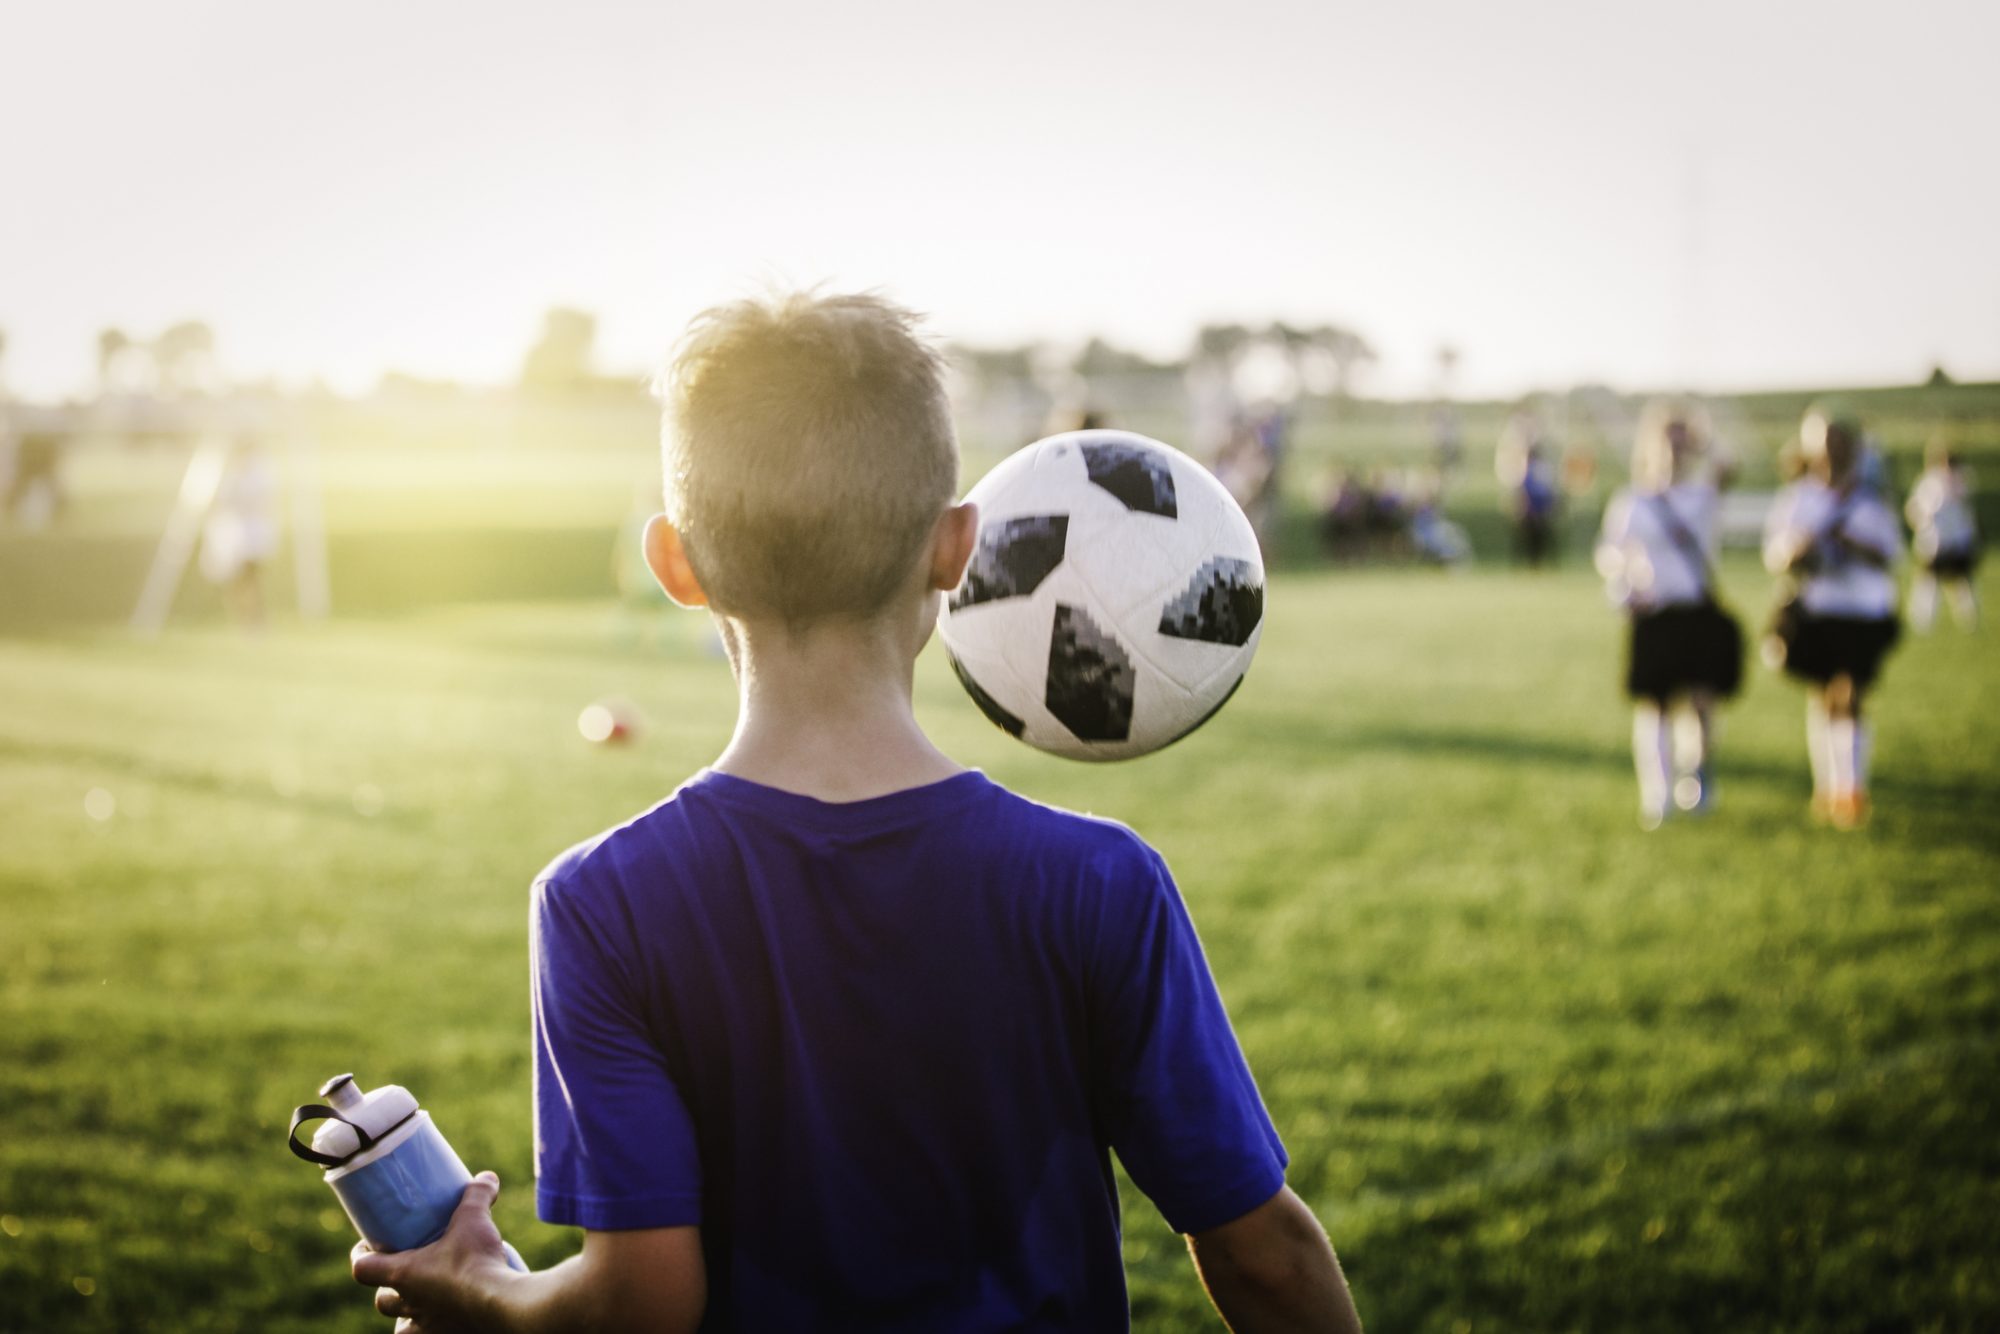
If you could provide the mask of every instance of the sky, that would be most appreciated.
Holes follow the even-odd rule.
[[[0,331],[0,382],[33,397],[85,391],[101,328],[147,337],[183,318],[211,323],[230,374],[365,390],[387,369],[480,383],[511,380],[549,305],[595,311],[606,371],[654,368],[692,312],[772,283],[879,289],[927,314],[941,338],[991,344],[1100,335],[1153,354],[1175,354],[1207,320],[1335,322],[1361,331],[1382,354],[1364,389],[1418,395],[1435,388],[1439,345],[1459,349],[1458,391],[1494,395],[1582,382],[1701,389],[1904,382],[1940,363],[1960,379],[2000,379],[2000,111],[1989,90],[2000,4],[1619,3],[1614,0],[1142,3],[775,2],[268,4],[0,0]]]

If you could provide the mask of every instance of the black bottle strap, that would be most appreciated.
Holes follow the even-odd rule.
[[[320,1152],[300,1143],[296,1137],[298,1128],[308,1121],[329,1119],[342,1122],[354,1129],[362,1152],[376,1144],[376,1138],[357,1123],[350,1120],[331,1107],[320,1104],[308,1104],[296,1108],[292,1116],[288,1136],[288,1145],[294,1155],[304,1160],[328,1167],[342,1166],[349,1159]]]

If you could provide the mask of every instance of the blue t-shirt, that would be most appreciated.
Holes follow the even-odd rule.
[[[532,913],[537,1199],[544,1221],[604,1230],[700,1224],[708,1269],[707,1330],[1126,1329],[1128,1320],[1111,1149],[1177,1231],[1199,1231],[1239,1218],[1281,1189],[1286,1158],[1237,1045],[1189,918],[1163,860],[1126,827],[1030,803],[973,772],[869,800],[832,804],[706,770],[654,809],[563,855],[536,881]]]

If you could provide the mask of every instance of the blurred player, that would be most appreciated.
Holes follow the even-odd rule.
[[[1857,423],[1816,408],[1806,414],[1799,439],[1807,474],[1778,495],[1767,520],[1763,555],[1768,570],[1794,582],[1793,596],[1779,617],[1783,668],[1808,686],[1807,733],[1815,815],[1841,828],[1854,828],[1867,819],[1871,730],[1864,718],[1863,701],[1898,635],[1897,590],[1891,571],[1901,551],[1901,528],[1894,515],[1860,476],[1862,436]]]
[[[1441,401],[1433,408],[1430,418],[1434,466],[1441,475],[1448,477],[1462,464],[1464,453],[1463,434],[1459,413],[1449,401]]]
[[[1514,550],[1517,561],[1532,566],[1541,566],[1553,556],[1556,520],[1560,497],[1554,451],[1537,413],[1525,406],[1511,415],[1495,451],[1495,471],[1514,525]]]
[[[1260,547],[1268,549],[1275,510],[1277,453],[1268,446],[1258,422],[1241,419],[1237,424],[1210,469],[1238,503],[1251,523]]]
[[[1719,491],[1706,457],[1708,430],[1699,417],[1685,406],[1656,401],[1641,416],[1632,455],[1630,488],[1615,495],[1607,507],[1595,560],[1614,602],[1627,610],[1630,619],[1626,691],[1634,704],[1633,748],[1643,828],[1657,828],[1675,807],[1691,813],[1706,812],[1714,799],[1710,763],[1715,703],[1736,693],[1741,677],[1742,641],[1740,624],[1716,599],[1713,564]]]
[[[246,628],[261,628],[265,619],[262,572],[278,548],[278,478],[264,450],[254,437],[240,437],[203,526],[199,563],[204,577],[221,589],[230,617]]]
[[[1914,536],[1913,550],[1917,565],[1910,592],[1910,615],[1915,630],[1928,633],[1934,620],[1939,587],[1943,584],[1957,623],[1968,631],[1976,626],[1978,609],[1973,577],[1980,555],[1979,536],[1973,511],[1971,479],[1960,458],[1938,442],[1927,451],[1926,466],[1908,498],[1905,513]]]

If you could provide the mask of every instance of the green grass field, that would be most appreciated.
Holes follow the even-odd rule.
[[[1880,693],[1876,821],[1852,836],[1809,825],[1798,693],[1761,671],[1726,720],[1716,814],[1647,836],[1636,828],[1624,706],[1614,691],[1619,629],[1588,575],[1385,571],[1286,575],[1272,586],[1267,638],[1248,684],[1205,732],[1156,758],[1091,768],[1037,756],[985,724],[931,650],[919,670],[919,714],[948,751],[1032,796],[1128,821],[1174,864],[1307,1199],[1329,1228],[1374,1330],[1990,1329],[2000,1325],[2000,826],[2000,733],[1993,631],[1906,641]],[[531,1218],[525,886],[554,851],[660,797],[719,750],[731,724],[733,691],[698,619],[587,602],[444,609],[245,637],[195,625],[144,645],[105,630],[0,639],[0,1330],[131,1329],[282,1331],[386,1328],[345,1274],[348,1227],[315,1172],[283,1151],[285,1118],[331,1072],[413,1087],[471,1165],[502,1173],[501,1225],[533,1263],[554,1262],[577,1238]],[[1216,1328],[1177,1240],[1127,1186],[1127,1253],[1139,1329]],[[638,746],[593,750],[573,728],[582,704],[612,692],[634,699],[651,724]],[[1762,606],[1762,575],[1730,567],[1739,605]]]

